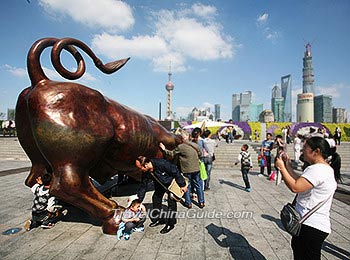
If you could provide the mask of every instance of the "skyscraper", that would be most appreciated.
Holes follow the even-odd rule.
[[[215,104],[214,109],[214,114],[215,120],[217,120],[221,118],[220,113],[220,104]]]
[[[313,93],[314,95],[314,75],[312,63],[311,44],[309,43],[308,42],[305,46],[306,50],[304,54],[303,63],[303,93]]]
[[[272,90],[271,109],[273,111],[274,117],[275,122],[284,122],[284,98],[282,97],[281,88],[277,85],[275,85]]]
[[[347,114],[346,109],[342,108],[333,108],[333,123],[347,123]]]
[[[283,106],[283,121],[286,122],[292,122],[292,106],[291,91],[292,85],[291,87],[292,82],[291,75],[288,75],[281,77],[281,90],[284,103]]]
[[[232,120],[235,121],[239,121],[240,107],[240,96],[237,94],[233,94],[232,97]]]
[[[302,94],[298,94],[297,101],[297,122],[314,122],[314,97],[313,93],[300,93]]]
[[[250,119],[250,108],[252,96],[252,92],[250,91],[246,91],[239,94],[233,94],[232,97],[232,117],[233,121],[249,121]]]
[[[332,106],[333,108],[332,101],[332,96],[328,95],[320,95],[314,97],[314,121],[317,122],[326,123],[330,123],[333,121],[332,114]]]
[[[273,111],[274,117],[275,122],[284,122],[284,99],[281,97],[275,97],[271,99],[271,110]]]
[[[169,78],[168,82],[165,87],[167,91],[166,109],[166,118],[167,120],[171,120],[173,119],[172,102],[172,92],[174,88],[174,86],[172,82],[171,81],[171,74],[172,76],[171,69],[171,65],[169,65],[168,80]]]
[[[272,90],[272,98],[281,98],[282,96],[280,87],[277,85],[275,85]]]
[[[250,106],[250,110],[249,121],[252,122],[257,122],[259,121],[259,117],[263,110],[263,104],[251,104]]]
[[[303,63],[303,94],[298,94],[297,105],[297,122],[314,122],[314,76],[312,63],[311,44],[307,43],[305,46],[306,49],[304,54]]]

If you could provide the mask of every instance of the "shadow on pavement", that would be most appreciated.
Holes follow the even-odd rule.
[[[87,223],[96,226],[101,226],[102,224],[103,223],[99,220],[92,217],[88,214],[80,209],[71,205],[63,202],[61,203],[64,208],[68,210],[68,212],[66,216],[62,217],[62,221],[65,222],[70,222]]]
[[[334,245],[329,243],[330,242],[325,241],[323,244],[323,245],[322,249],[327,252],[331,254],[340,259],[350,259],[350,252],[338,247]]]
[[[225,184],[238,189],[245,190],[245,187],[242,186],[229,181],[224,181],[226,180],[219,179],[219,183],[221,184]]]
[[[276,218],[272,216],[266,214],[262,214],[261,217],[268,220],[276,223],[280,229],[284,230],[281,220],[278,218]]]
[[[211,222],[206,228],[217,244],[222,247],[229,248],[229,251],[233,259],[266,259],[258,250],[251,246],[247,240],[241,234],[235,233],[226,228],[217,226]]]

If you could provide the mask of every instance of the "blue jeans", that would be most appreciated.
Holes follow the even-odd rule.
[[[250,168],[244,168],[242,167],[241,169],[242,175],[245,185],[246,189],[251,187],[250,186],[248,175]]]
[[[184,173],[184,176],[188,178],[189,182],[188,188],[185,194],[184,193],[185,200],[185,204],[187,205],[191,205],[192,203],[191,197],[190,195],[191,187],[193,184],[196,191],[198,199],[198,203],[202,203],[206,202],[204,200],[203,182],[200,178],[200,172],[198,171],[199,172],[188,173]]]
[[[228,144],[229,142],[232,143],[234,139],[234,138],[232,133],[228,133],[228,136],[226,141],[227,141]]]
[[[210,156],[206,157],[205,158],[204,156],[203,161],[205,165],[206,171],[208,176],[207,180],[204,181],[204,189],[208,189],[209,187],[211,172],[213,164],[212,161],[212,157]]]

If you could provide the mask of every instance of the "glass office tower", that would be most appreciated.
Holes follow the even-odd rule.
[[[281,77],[281,93],[284,101],[283,120],[285,122],[292,122],[292,100],[291,96],[292,94],[291,90],[292,86],[292,80],[291,75],[288,75]]]

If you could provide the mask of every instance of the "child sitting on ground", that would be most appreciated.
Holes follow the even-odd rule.
[[[248,151],[248,146],[247,144],[243,144],[241,148],[241,152],[239,154],[236,162],[235,163],[236,166],[239,163],[241,163],[241,170],[243,179],[246,187],[245,188],[246,191],[249,192],[251,191],[250,183],[249,182],[248,173],[249,171],[253,166],[250,154]]]
[[[32,218],[25,223],[24,228],[28,231],[32,229],[40,226],[43,228],[52,228],[59,219],[63,216],[67,214],[67,209],[63,210],[61,205],[57,205],[57,201],[56,198],[50,195],[49,192],[51,178],[51,174],[46,173],[41,177],[39,176],[36,180],[37,182],[31,189],[34,195],[32,210]]]
[[[122,221],[119,225],[118,231],[117,233],[117,237],[118,241],[123,236],[125,240],[129,240],[130,238],[130,234],[134,231],[138,232],[142,232],[144,231],[144,227],[143,223],[145,222],[146,218],[146,211],[145,206],[141,204],[141,200],[140,200],[136,198],[129,202],[127,207],[122,216]]]

